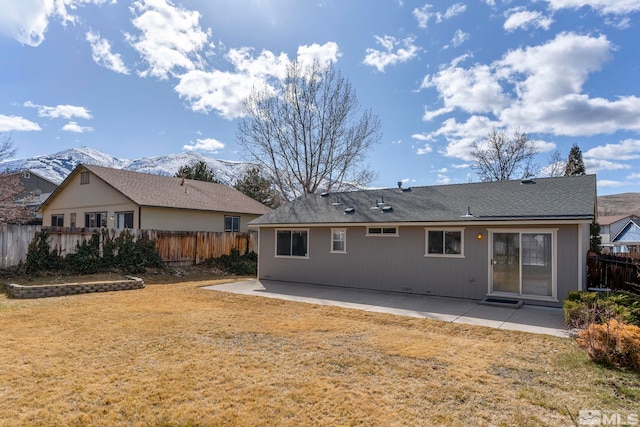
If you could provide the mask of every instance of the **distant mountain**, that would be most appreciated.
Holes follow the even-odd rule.
[[[78,164],[86,164],[168,176],[173,176],[181,166],[192,164],[201,160],[206,162],[208,166],[214,170],[216,179],[227,185],[232,185],[245,174],[247,168],[254,165],[247,162],[240,162],[214,159],[197,152],[190,152],[153,157],[149,157],[132,160],[120,159],[88,147],[83,147],[65,150],[51,155],[38,156],[28,159],[9,160],[0,163],[0,171],[9,170],[29,170],[57,184],[61,183]]]
[[[598,205],[598,210],[599,216],[622,215],[640,215],[640,193],[622,193],[620,194],[616,194],[601,196],[599,196],[597,201]]]

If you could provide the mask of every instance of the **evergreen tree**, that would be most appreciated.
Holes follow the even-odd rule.
[[[215,173],[213,169],[209,167],[205,161],[201,160],[193,164],[181,166],[178,171],[175,175],[177,177],[208,182],[219,183],[219,182],[215,177]]]
[[[236,183],[233,187],[237,190],[259,202],[269,207],[274,208],[278,207],[280,203],[280,198],[273,186],[272,182],[261,175],[260,170],[256,167],[248,169],[244,177]]]
[[[581,176],[586,174],[584,163],[582,157],[582,153],[580,149],[577,144],[574,144],[571,149],[569,153],[567,163],[565,169],[564,176]]]

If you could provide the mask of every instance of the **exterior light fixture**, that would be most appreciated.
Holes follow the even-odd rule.
[[[478,240],[482,240],[483,238],[483,234],[480,232],[478,232],[477,237]]]

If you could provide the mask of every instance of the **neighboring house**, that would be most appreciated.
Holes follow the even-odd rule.
[[[41,224],[42,220],[42,216],[37,212],[41,205],[53,191],[57,188],[57,184],[30,170],[23,170],[11,173],[17,176],[25,190],[15,196],[15,202],[26,207],[33,212],[33,219],[29,223],[36,224]]]
[[[570,291],[584,289],[586,281],[586,257],[589,246],[589,230],[596,213],[596,180],[594,175],[582,176],[405,188],[384,189],[302,196],[251,222],[250,226],[259,229],[259,279],[328,285],[474,299],[495,298],[520,300],[532,304],[560,306]]]
[[[599,216],[598,221],[600,226],[601,246],[604,253],[640,253],[640,217],[633,215],[618,215],[616,216]]]
[[[78,165],[42,205],[43,226],[78,227],[90,227],[127,228],[184,231],[246,232],[249,221],[272,210],[229,186],[221,184],[86,165]]]

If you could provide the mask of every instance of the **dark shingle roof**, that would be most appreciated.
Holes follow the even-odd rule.
[[[252,221],[251,225],[286,224],[364,223],[429,222],[486,221],[564,219],[591,220],[595,216],[596,183],[595,175],[534,179],[527,183],[522,181],[504,181],[418,187],[403,192],[400,188],[334,193],[325,196],[317,195],[307,195],[285,204],[275,210]],[[464,217],[469,208],[474,217]],[[345,213],[345,208],[354,208],[353,213]],[[383,206],[391,206],[390,210],[384,212]],[[378,201],[380,209],[372,209]]]
[[[123,170],[90,165],[80,165],[70,175],[84,168],[98,177],[138,205],[145,206],[211,211],[255,214],[259,215],[269,213],[271,209],[236,190],[226,185],[194,180],[171,177]]]

